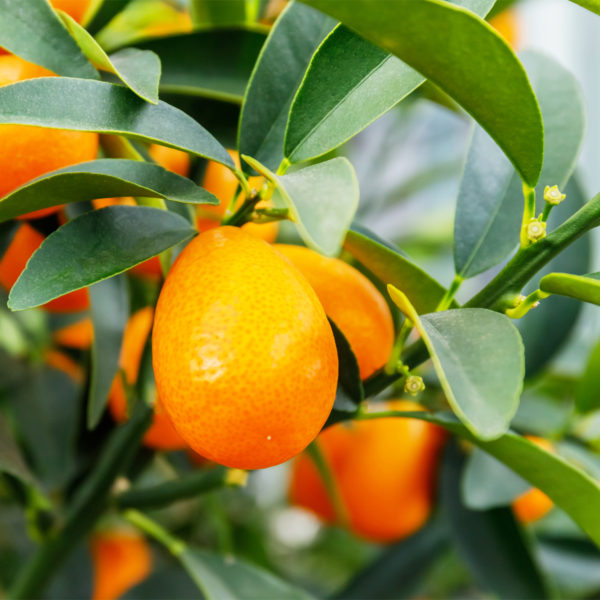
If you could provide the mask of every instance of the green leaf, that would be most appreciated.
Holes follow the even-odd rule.
[[[473,510],[485,510],[511,504],[516,498],[529,490],[531,486],[502,463],[481,450],[475,449],[468,457],[463,470],[461,484],[461,494],[465,506]]]
[[[250,79],[242,107],[242,112],[240,117],[238,147],[241,154],[252,156],[271,170],[276,170],[284,157],[283,146],[286,126],[291,103],[304,75],[313,54],[323,39],[336,24],[333,20],[313,9],[293,1],[283,11],[274,25],[262,49]]]
[[[137,206],[112,206],[86,213],[64,225],[47,237],[30,259],[11,291],[8,304],[12,310],[21,310],[41,305],[66,293],[88,286],[122,272],[193,236],[196,232],[185,219],[174,213],[153,208]]]
[[[207,600],[246,600],[262,598],[266,599],[289,600],[310,600],[312,596],[300,589],[292,586],[268,572],[235,558],[192,548],[186,548],[178,557],[185,569],[204,594]]]
[[[0,201],[0,222],[43,208],[98,198],[134,196],[162,198],[171,201],[195,204],[219,204],[217,198],[188,179],[165,169],[153,163],[121,159],[100,159],[75,165],[46,174],[15,190]]]
[[[433,312],[446,292],[445,288],[442,286],[408,258],[384,242],[366,234],[362,229],[355,226],[347,233],[343,248],[350,253],[384,284],[391,284],[402,289],[419,314]]]
[[[0,472],[7,473],[17,478],[26,484],[38,487],[38,483],[25,462],[21,452],[2,414],[0,414]]]
[[[162,75],[160,85],[161,93],[172,93],[206,97],[241,105],[247,84],[266,36],[263,32],[244,29],[194,32],[193,34],[167,37],[137,44],[140,49],[153,51],[159,56],[162,66]]]
[[[0,88],[0,123],[20,124],[117,134],[145,141],[149,141],[175,148],[233,167],[233,162],[226,151],[209,132],[185,113],[161,101],[156,106],[147,103],[122,86],[96,81],[56,77],[27,80]]]
[[[97,71],[88,61],[59,19],[47,0],[0,0],[0,46],[29,61],[44,67],[59,75],[70,77],[99,78]]]
[[[96,35],[96,33],[114,18],[118,13],[122,11],[131,0],[98,0],[100,5],[95,11],[93,16],[89,22],[84,24],[86,28],[92,35]]]
[[[100,282],[89,289],[90,301],[90,310],[94,333],[91,355],[91,378],[87,410],[87,425],[90,430],[97,425],[105,409],[106,403],[114,378],[117,373],[123,334],[129,314],[129,304],[126,280],[123,276],[118,276]]]
[[[570,0],[573,2],[585,8],[590,11],[600,15],[600,0]]]
[[[593,411],[600,408],[600,341],[594,347],[589,357],[584,373],[580,379],[576,390],[575,403],[577,410],[581,413],[585,413]]]
[[[496,265],[518,245],[523,205],[521,181],[508,160],[490,137],[480,128],[476,127],[470,145],[457,202],[454,238],[454,256],[456,272],[464,278],[470,278]],[[541,197],[545,184],[565,186],[574,169],[584,135],[584,109],[579,86],[572,74],[553,59],[537,52],[527,51],[521,57],[530,77],[541,107],[545,130],[544,162],[537,193]]]
[[[547,293],[569,297],[593,304],[600,305],[600,272],[583,275],[576,275],[565,273],[550,273],[542,278],[539,286],[541,290]]]
[[[223,27],[243,24],[247,21],[253,21],[253,15],[247,13],[255,12],[257,5],[257,0],[221,0],[214,2],[203,0],[191,0],[191,4],[190,8],[193,26],[198,28],[203,27]]]
[[[344,143],[390,109],[425,81],[424,77],[394,56],[367,41],[342,25],[338,25],[322,43],[313,57],[308,70],[292,104],[285,136],[285,156],[292,164],[322,155]],[[485,17],[495,0],[465,0],[464,5]]]
[[[364,393],[357,360],[346,337],[332,320],[329,320],[335,340],[338,356],[339,369],[336,396],[334,407],[334,411],[349,412],[355,412],[360,404],[364,399]]]
[[[497,32],[470,11],[438,0],[389,0],[374,10],[370,0],[305,0],[306,3],[338,19],[364,37],[392,53],[429,79],[460,104],[481,124],[507,155],[525,182],[532,186],[536,184],[542,167],[543,147],[543,128],[539,107],[525,71],[508,45]]]
[[[414,596],[422,580],[447,545],[447,535],[446,528],[438,518],[428,523],[414,534],[402,541],[387,548],[361,571],[359,571],[341,591],[335,594],[334,598],[341,600],[356,600],[368,598],[386,599],[407,598]]]
[[[502,435],[508,428],[511,420],[517,410],[524,376],[524,350],[518,331],[507,316],[485,309],[469,309],[451,310],[419,316],[404,293],[390,285],[388,289],[392,299],[417,328],[427,348],[447,399],[454,412],[474,435],[486,440],[494,439]]]
[[[538,598],[549,598],[549,592],[532,553],[531,543],[523,532],[509,508],[500,508],[484,511],[472,511],[463,505],[460,493],[460,482],[464,459],[455,443],[446,447],[443,458],[440,479],[440,493],[442,507],[450,525],[452,537],[458,551],[480,586],[494,595],[509,600]]]
[[[257,161],[247,156],[242,157],[253,168],[276,184],[273,200],[276,205],[288,209],[302,239],[310,247],[326,255],[332,256],[338,254],[358,206],[359,194],[358,184],[353,167],[347,159],[339,157],[302,169],[288,175],[277,176]]]
[[[62,11],[58,11],[63,22],[85,55],[96,68],[113,74],[117,77],[130,89],[141,98],[153,104],[158,104],[158,88],[161,71],[160,59],[152,51],[145,51],[129,48],[120,51],[109,57],[91,35],[69,15]]]

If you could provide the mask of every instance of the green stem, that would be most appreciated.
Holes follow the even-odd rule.
[[[287,158],[283,158],[276,172],[277,175],[284,175],[288,169],[291,164],[291,163]]]
[[[546,222],[549,217],[550,214],[552,209],[553,209],[554,205],[546,201],[543,212],[540,219],[542,222]]]
[[[244,174],[241,170],[236,169],[232,171],[237,178],[246,198],[249,198],[251,195],[252,189],[247,179]],[[236,194],[237,196],[237,191]]]
[[[173,536],[160,525],[142,513],[136,510],[131,509],[123,512],[123,517],[133,525],[145,533],[158,541],[166,547],[172,555],[178,557],[185,551],[186,547],[185,543],[181,540]]]
[[[538,289],[531,293],[525,298],[514,308],[510,308],[505,311],[507,316],[514,319],[518,319],[522,317],[535,307],[539,301],[551,295]]]
[[[117,428],[110,438],[95,468],[79,489],[66,515],[63,527],[47,538],[46,542],[39,546],[31,559],[23,567],[17,575],[9,594],[12,600],[38,597],[44,585],[57,570],[60,564],[77,544],[92,528],[107,506],[109,493],[115,479],[126,470],[133,459],[143,436],[151,421],[152,410],[145,407],[136,412],[126,424]]]
[[[448,309],[451,305],[457,292],[462,284],[464,280],[460,275],[456,274],[450,286],[436,308],[436,312],[441,311]]]
[[[384,372],[389,375],[398,373],[398,364],[407,339],[414,326],[414,324],[409,319],[405,318],[397,337],[389,359],[384,368]]]
[[[524,183],[523,184],[523,191],[525,202],[520,238],[521,242],[521,248],[527,248],[531,243],[527,236],[527,226],[532,218],[535,218],[536,200],[535,193],[535,189]]]

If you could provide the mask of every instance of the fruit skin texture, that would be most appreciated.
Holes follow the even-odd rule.
[[[0,179],[0,198],[33,179],[51,171],[82,162],[95,159],[98,148],[98,137],[96,133],[46,128],[34,126],[5,124],[0,126],[0,171],[3,175]],[[0,56],[0,86],[38,77],[53,76],[51,72],[13,55]],[[39,218],[58,211],[62,206],[55,206],[32,212],[19,218]]]
[[[177,259],[166,280],[157,304],[153,337],[153,365],[160,397],[176,428],[192,449],[209,459],[230,467],[245,469],[265,468],[284,462],[304,449],[317,435],[330,413],[335,397],[338,372],[337,352],[332,332],[322,307],[306,280],[268,244],[234,227],[223,227],[202,233],[189,243]]]
[[[512,505],[513,510],[519,521],[523,523],[531,523],[540,519],[544,516],[553,508],[554,504],[552,500],[543,492],[536,488],[532,488],[517,498]],[[554,450],[552,445],[548,440],[534,436],[525,436],[525,437],[545,450],[552,453]]]
[[[304,275],[315,291],[327,314],[340,329],[348,341],[357,359],[361,378],[364,379],[386,364],[394,343],[394,323],[388,306],[384,298],[370,281],[356,269],[339,259],[324,257],[305,247],[278,244],[274,247],[291,261],[294,266]]]
[[[22,223],[16,233],[11,243],[0,260],[0,284],[6,291],[10,290],[25,267],[30,257],[41,244],[44,239],[43,235],[27,223]],[[87,288],[74,291],[50,301],[41,307],[49,312],[62,313],[78,312],[89,309],[89,297]]]
[[[429,423],[413,419],[397,418],[383,418],[344,424],[337,424],[325,430],[317,439],[322,453],[328,464],[347,514],[350,529],[363,538],[377,542],[392,542],[412,534],[426,522],[432,507],[434,482],[439,453],[445,436],[443,430]],[[320,475],[309,456],[303,453],[293,463],[289,500],[294,504],[306,508],[329,523],[335,521],[334,509]],[[420,405],[407,401],[393,401],[386,408],[391,410],[412,411],[423,410]]]
[[[213,194],[220,200],[220,204],[216,206],[207,205],[198,208],[197,228],[201,232],[218,227],[230,202],[238,188],[238,181],[234,174],[226,167],[219,163],[210,161],[206,168],[202,185],[205,189]],[[273,243],[277,239],[278,227],[277,221],[263,224],[253,223],[246,223],[241,227],[245,231],[269,243]],[[263,177],[251,177],[248,182],[252,188],[261,189]],[[240,161],[238,152],[234,150],[227,150],[239,170]],[[244,198],[241,193],[236,202],[236,209],[240,206]],[[264,207],[259,201],[257,208]]]
[[[152,558],[149,546],[145,539],[140,535],[134,532],[122,531],[106,531],[94,535],[91,540],[90,547],[94,571],[92,600],[115,600],[142,581],[150,574],[152,567]]]
[[[145,344],[151,330],[154,313],[152,307],[146,307],[133,314],[126,325],[119,361],[119,366],[124,372],[128,385],[134,385],[137,379],[140,364]],[[153,423],[146,432],[142,442],[149,447],[162,450],[174,450],[187,448],[186,444],[173,426],[158,400],[156,400],[154,408]],[[127,419],[127,399],[121,376],[117,375],[114,380],[109,395],[109,410],[116,421],[121,422]]]

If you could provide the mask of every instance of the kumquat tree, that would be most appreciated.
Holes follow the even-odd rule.
[[[600,178],[590,143],[600,138],[597,61],[600,51],[600,0],[0,0],[0,598],[276,600],[325,599],[588,599],[600,597],[600,341],[598,252],[593,244],[600,217]]]

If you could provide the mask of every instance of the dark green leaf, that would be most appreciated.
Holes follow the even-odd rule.
[[[29,61],[42,66],[57,74],[69,77],[98,78],[98,73],[79,48],[47,1],[43,0],[0,0],[0,46]]]
[[[196,549],[188,548],[178,557],[188,573],[202,591],[207,600],[252,600],[260,598],[265,599],[290,600],[309,600],[312,596],[300,589],[292,586],[268,572],[234,558]]]
[[[337,389],[334,410],[345,412],[353,412],[357,410],[358,406],[364,399],[364,393],[357,360],[348,341],[344,335],[334,322],[330,320],[330,324],[334,335],[338,356],[339,367]]]
[[[153,208],[137,206],[112,206],[86,213],[67,223],[48,236],[32,256],[11,291],[8,306],[15,311],[41,305],[68,292],[88,286],[122,272],[193,236],[196,232],[185,219],[174,213]]]
[[[481,587],[499,597],[509,599],[540,599],[549,597],[549,592],[531,552],[527,539],[509,508],[498,508],[486,511],[471,511],[462,504],[460,492],[460,482],[464,459],[456,445],[451,443],[444,453],[440,478],[441,502],[450,525],[452,537],[460,554]]]
[[[18,224],[14,222],[8,222],[0,224],[0,260],[3,255],[12,242],[14,236],[18,228]]]
[[[510,253],[518,243],[523,206],[523,197],[520,180],[508,160],[488,135],[480,128],[476,127],[471,143],[458,197],[454,236],[455,240],[454,255],[456,272],[463,277],[469,278],[496,265]],[[541,197],[545,184],[565,186],[574,169],[584,133],[584,109],[579,87],[572,74],[554,60],[539,53],[530,51],[522,54],[522,60],[531,78],[532,84],[539,101],[544,121],[545,135],[544,163],[537,192]]]
[[[25,484],[37,486],[38,485],[33,475],[26,464],[19,448],[2,414],[0,414],[0,472],[8,473],[13,476],[19,479]]]
[[[530,485],[506,466],[488,454],[476,448],[469,456],[463,469],[461,485],[461,493],[464,505],[473,510],[485,510],[511,504],[516,498],[530,489]]]
[[[155,197],[178,202],[197,204],[218,204],[217,198],[188,179],[165,169],[153,163],[121,159],[101,159],[79,164],[46,174],[15,190],[0,201],[0,222],[43,208],[98,198],[133,196]]]
[[[583,275],[575,275],[567,273],[549,273],[540,280],[540,289],[545,292],[577,299],[581,301],[599,305],[600,303],[600,273],[594,273]]]
[[[524,350],[518,331],[507,316],[485,309],[469,309],[451,310],[419,316],[404,294],[392,286],[387,286],[392,299],[404,313],[415,325],[427,347],[446,397],[454,412],[474,435],[487,440],[494,439],[505,433],[518,407],[524,375]]]
[[[292,104],[285,139],[285,157],[293,163],[320,156],[337,147],[355,135],[409,94],[426,79],[400,60],[339,24],[322,43],[313,57],[308,70]],[[485,16],[495,0],[466,0],[458,3],[473,10],[481,16]]]
[[[583,414],[600,408],[600,341],[593,349],[588,359],[587,365],[578,385],[575,398],[576,409]]]
[[[153,105],[149,104],[124,87],[107,83],[87,80],[66,78],[39,78],[25,81],[0,88],[0,123],[26,124],[47,127],[118,134],[137,139],[156,142],[216,161],[229,166],[234,166],[230,156],[214,137],[199,124],[183,112],[163,102]]]
[[[191,5],[190,7],[193,25],[198,28],[213,27],[221,27],[244,24],[247,21],[252,21],[255,16],[247,12],[255,12],[258,7],[258,0],[220,0],[216,2],[203,0],[191,0]]]
[[[333,597],[342,600],[363,600],[367,598],[375,598],[382,600],[412,597],[418,584],[447,545],[446,527],[437,519],[427,524],[421,529],[408,538],[382,551],[380,555],[364,569],[354,576],[348,584]]]
[[[600,15],[600,0],[570,0],[573,2],[585,8],[590,11]]]
[[[283,147],[285,130],[292,101],[304,75],[313,54],[323,39],[336,24],[333,20],[305,5],[292,2],[284,10],[274,25],[264,45],[250,79],[242,108],[239,131],[239,152],[251,156],[272,170],[276,170],[284,157]]]
[[[123,333],[127,322],[129,304],[125,277],[115,277],[100,282],[90,288],[89,292],[94,335],[91,354],[91,378],[87,411],[87,425],[90,429],[95,427],[102,416],[113,380],[117,372]]]
[[[100,5],[97,9],[90,22],[84,25],[86,28],[93,36],[112,19],[116,15],[125,8],[128,3],[133,0],[100,0]]]
[[[365,38],[389,51],[428,78],[460,104],[484,127],[513,163],[525,182],[535,186],[540,175],[543,153],[543,129],[540,110],[525,71],[510,48],[500,35],[470,11],[438,0],[389,0],[374,10],[370,0],[304,0],[309,4],[340,20]]]
[[[433,312],[446,291],[443,287],[409,259],[382,241],[376,240],[356,228],[348,232],[343,247],[385,284],[391,284],[403,290],[419,314]]]
[[[276,206],[288,209],[301,237],[306,245],[326,255],[335,255],[339,253],[344,239],[358,207],[359,195],[358,183],[353,167],[347,159],[340,157],[307,167],[287,175],[277,176],[255,160],[245,156],[243,158],[255,169],[275,183],[276,187],[273,199]]]
[[[138,48],[153,51],[158,55],[162,63],[161,92],[200,96],[241,104],[249,78],[266,36],[262,32],[243,29],[233,29],[214,31],[202,31],[191,34],[167,37],[137,44]]]

